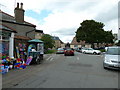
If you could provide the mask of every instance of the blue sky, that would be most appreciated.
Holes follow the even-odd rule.
[[[28,17],[32,16],[32,18],[34,18],[38,20],[39,22],[40,20],[43,25],[44,21],[43,19],[49,15],[49,14],[53,12],[47,10],[43,10],[39,13],[36,12],[32,10],[26,10],[25,12],[25,16],[29,16]]]
[[[93,19],[96,21],[104,23],[105,25],[104,29],[107,31],[112,29],[113,33],[118,33],[118,1],[120,0],[2,0],[0,3],[6,6],[1,8],[3,9],[2,10],[14,16],[14,8],[16,7],[16,3],[19,2],[19,3],[23,2],[23,7],[25,11],[25,20],[36,25],[37,26],[36,28],[45,31],[43,32],[52,35],[57,36],[64,42],[71,42],[74,36],[77,29],[83,21],[84,20],[89,20]]]

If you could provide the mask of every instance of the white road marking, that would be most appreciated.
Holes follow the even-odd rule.
[[[79,56],[78,58],[77,56],[77,60],[80,60]]]
[[[51,56],[46,59],[48,61],[52,56]]]
[[[49,60],[52,61],[54,59],[52,58]]]

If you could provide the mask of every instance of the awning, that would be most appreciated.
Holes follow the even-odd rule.
[[[38,39],[34,39],[32,40],[27,41],[30,42],[34,42],[38,43],[42,43],[44,42]]]

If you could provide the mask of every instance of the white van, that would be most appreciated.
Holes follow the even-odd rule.
[[[120,70],[120,47],[118,46],[110,46],[112,47],[108,47],[105,53],[104,57],[103,66],[105,69],[108,68],[112,69],[116,69]]]

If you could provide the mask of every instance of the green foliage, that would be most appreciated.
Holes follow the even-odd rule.
[[[105,52],[105,49],[100,49],[101,52]]]
[[[49,48],[53,48],[55,43],[55,41],[51,38],[53,37],[48,34],[44,34],[41,39],[44,43],[44,46],[46,50]]]
[[[114,35],[113,37],[112,31],[105,31],[105,37],[104,42],[107,43],[113,43]]]
[[[56,50],[48,50],[44,53],[47,54],[51,54],[56,52]]]
[[[97,43],[102,43],[106,42],[109,43],[113,43],[113,38],[114,38],[112,34],[112,31],[104,31],[103,26],[104,28],[104,24],[100,22],[97,22],[93,20],[87,20],[83,21],[80,25],[81,25],[77,30],[76,34],[76,38],[79,43],[80,40],[84,41],[83,40],[87,42],[88,43],[92,43],[90,44]]]

